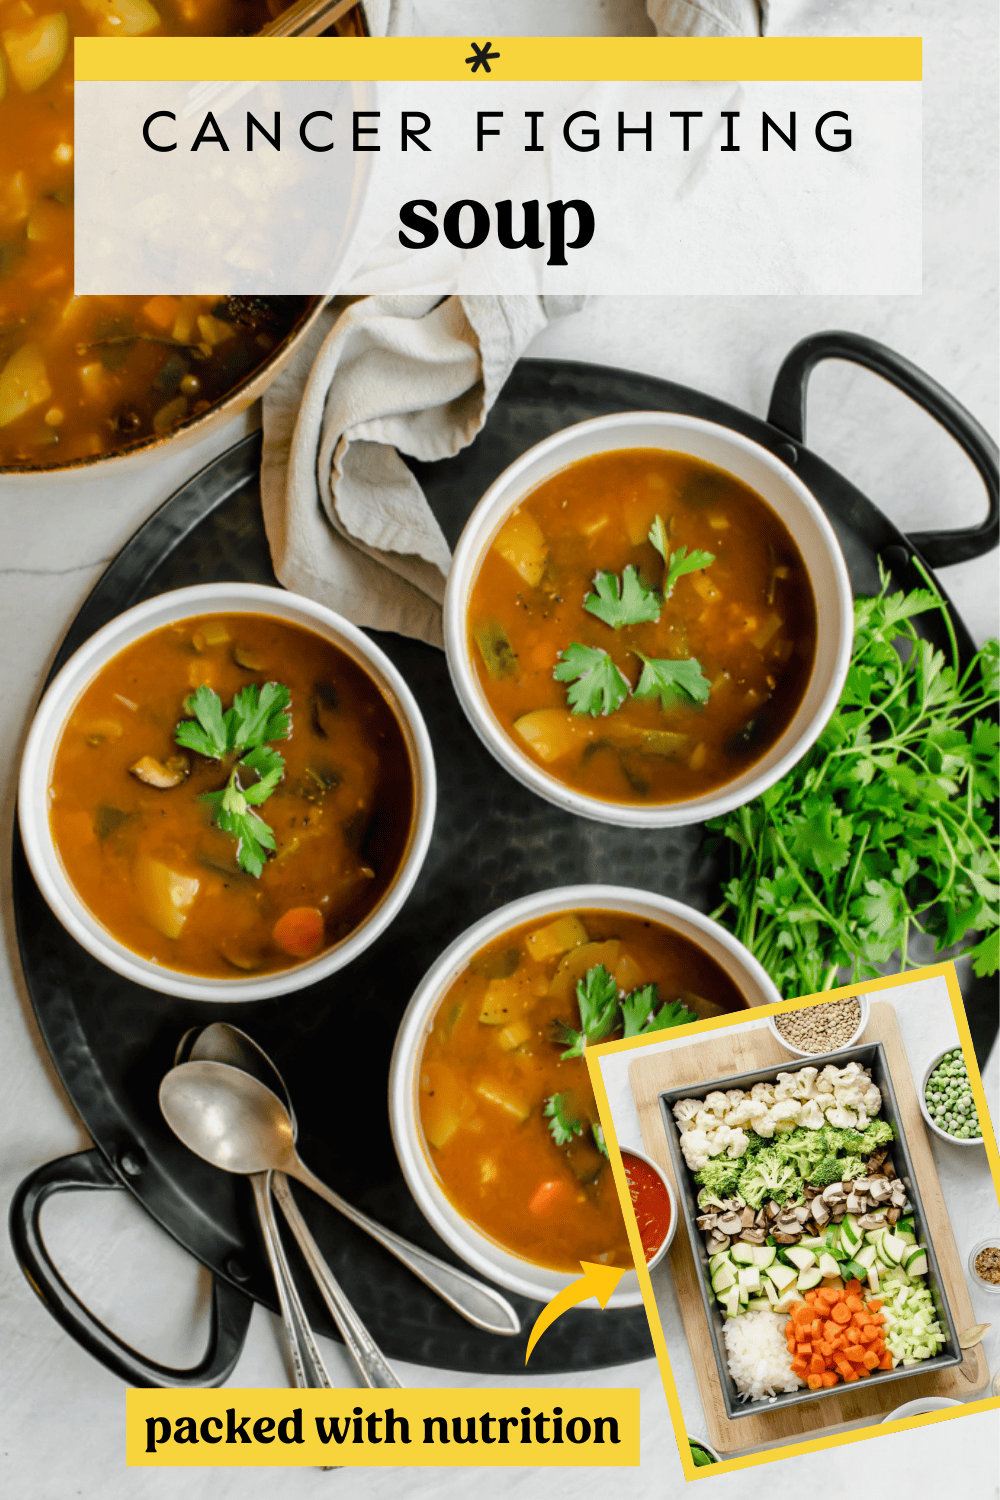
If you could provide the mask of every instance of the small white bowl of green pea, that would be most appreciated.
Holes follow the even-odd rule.
[[[955,1047],[938,1054],[926,1068],[919,1094],[919,1103],[927,1128],[942,1140],[962,1146],[983,1146],[980,1123],[961,1047]]]

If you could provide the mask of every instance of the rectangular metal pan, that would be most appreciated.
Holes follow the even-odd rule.
[[[944,1293],[942,1278],[902,1126],[882,1043],[873,1043],[805,1059],[790,1059],[786,1066],[773,1065],[756,1071],[662,1092],[658,1099],[678,1189],[678,1195],[694,1258],[700,1272],[699,1283],[727,1414],[732,1420],[845,1393],[844,1384],[815,1391],[805,1388],[758,1402],[743,1401],[728,1370],[723,1333],[723,1312],[711,1289],[704,1238],[696,1223],[698,1188],[681,1152],[679,1132],[671,1109],[683,1098],[703,1098],[713,1091],[739,1088],[748,1092],[756,1082],[774,1082],[779,1072],[794,1072],[803,1066],[843,1066],[853,1060],[868,1068],[883,1097],[880,1117],[894,1125],[897,1135],[890,1150],[897,1175],[904,1180],[912,1207],[917,1240],[927,1248],[928,1272],[925,1280],[933,1298],[939,1320],[946,1326],[948,1338],[939,1355],[911,1366],[901,1366],[867,1378],[882,1384],[951,1367],[963,1361],[955,1323]]]

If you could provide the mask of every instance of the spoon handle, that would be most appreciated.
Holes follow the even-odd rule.
[[[272,1178],[273,1192],[316,1280],[325,1302],[366,1385],[372,1388],[401,1388],[401,1384],[330,1270],[294,1201],[287,1179],[283,1172],[274,1172]]]
[[[314,1339],[291,1275],[278,1230],[271,1199],[270,1173],[259,1172],[250,1175],[262,1232],[277,1290],[286,1338],[292,1363],[295,1385],[300,1388],[333,1388]]]
[[[298,1159],[295,1164],[294,1175],[337,1211],[373,1238],[459,1314],[473,1325],[493,1334],[512,1336],[520,1333],[520,1320],[515,1310],[503,1296],[488,1285],[453,1267],[382,1226],[342,1198],[318,1178]]]

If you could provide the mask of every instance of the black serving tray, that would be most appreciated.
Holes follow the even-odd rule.
[[[904,1132],[899,1125],[898,1109],[882,1043],[874,1043],[794,1061],[796,1066],[772,1065],[752,1072],[662,1092],[659,1096],[660,1109],[693,1255],[700,1272],[699,1284],[727,1415],[731,1419],[768,1413],[831,1396],[844,1396],[845,1384],[814,1391],[807,1388],[754,1402],[743,1401],[728,1369],[723,1332],[725,1319],[710,1286],[709,1259],[702,1234],[696,1226],[698,1189],[680,1148],[680,1135],[671,1109],[680,1099],[705,1096],[716,1090],[741,1089],[748,1093],[757,1082],[773,1082],[780,1072],[794,1072],[806,1064],[821,1069],[829,1064],[841,1067],[854,1060],[869,1070],[882,1095],[881,1117],[896,1127],[896,1137],[891,1147],[894,1169],[906,1185],[914,1217],[918,1241],[926,1248],[928,1261],[927,1284],[934,1301],[938,1318],[947,1325],[948,1338],[939,1355],[911,1366],[901,1365],[868,1378],[879,1386],[912,1375],[921,1375],[959,1365],[963,1358],[952,1313],[945,1297],[940,1269],[929,1231]]]
[[[68,936],[38,893],[15,834],[12,882],[21,960],[39,1027],[70,1097],[95,1143],[93,1150],[44,1165],[23,1182],[11,1203],[11,1236],[25,1274],[67,1331],[131,1384],[206,1385],[227,1379],[239,1356],[254,1300],[274,1308],[274,1292],[246,1184],[199,1161],[173,1138],[158,1112],[157,1089],[183,1031],[223,1014],[220,1008],[155,994],[105,970]],[[385,1088],[395,1031],[418,980],[446,946],[470,924],[520,894],[589,879],[675,894],[707,913],[718,902],[718,872],[704,855],[699,827],[644,834],[574,818],[535,797],[505,774],[479,742],[456,703],[441,651],[395,635],[375,636],[411,685],[428,725],[437,761],[439,796],[434,838],[421,876],[399,917],[368,952],[330,980],[276,1001],[224,1007],[224,1017],[251,1033],[277,1061],[296,1104],[303,1157],[341,1194],[393,1229],[447,1259],[453,1259],[415,1207],[398,1168],[388,1126]],[[914,557],[936,566],[985,553],[997,544],[997,454],[987,434],[947,393],[893,352],[857,335],[830,332],[796,345],[777,375],[768,422],[680,385],[596,365],[530,359],[515,366],[477,440],[455,458],[414,468],[451,543],[484,490],[525,448],[574,421],[625,409],[661,409],[695,414],[746,434],[793,466],[832,519],[857,592],[876,590],[880,559],[900,588],[920,585]],[[214,1273],[210,1347],[196,1368],[179,1372],[155,1364],[120,1342],[77,1300],[49,1260],[39,1228],[40,1207],[50,1194],[67,1189],[127,1188],[161,1225]],[[828,356],[863,363],[909,393],[957,438],[983,477],[990,502],[985,522],[968,530],[906,538],[869,500],[804,445],[804,400],[809,371]],[[53,672],[101,626],[131,605],[172,588],[218,579],[275,583],[262,522],[258,481],[260,437],[254,434],[218,458],[167,501],[115,558],[81,609],[56,656]],[[525,1344],[539,1305],[513,1296],[525,1328],[520,1339],[495,1338],[471,1328],[366,1237],[311,1197],[302,1203],[331,1266],[389,1357],[445,1369],[512,1376],[524,1374]],[[653,1356],[645,1314],[639,1309],[602,1312],[574,1310],[561,1317],[532,1354],[531,1372],[542,1375],[602,1368]],[[997,1032],[995,985],[971,980],[965,994],[977,1052],[984,1058]],[[324,1308],[302,1276],[308,1312],[321,1332],[337,1337]],[[964,660],[975,648],[954,608],[951,619]],[[948,648],[944,626],[935,612],[923,621],[935,644]]]

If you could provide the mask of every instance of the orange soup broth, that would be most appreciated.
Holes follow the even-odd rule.
[[[57,749],[50,791],[50,821],[59,856],[81,900],[117,940],[146,959],[186,973],[231,979],[284,969],[300,960],[278,948],[271,935],[276,921],[291,908],[317,908],[323,917],[321,952],[354,931],[383,896],[403,858],[413,815],[413,779],[405,740],[391,708],[365,673],[336,647],[308,629],[260,615],[221,615],[183,621],[149,634],[109,662],[76,702]],[[285,760],[284,779],[258,811],[274,832],[277,847],[258,879],[237,868],[235,838],[214,827],[202,794],[225,786],[229,768],[177,747],[172,736],[189,693],[204,682],[219,694],[225,709],[250,682],[279,681],[291,689],[291,737],[272,743]],[[199,885],[178,936],[166,935],[161,892],[150,890],[149,861]],[[142,783],[128,769],[147,754],[161,761],[182,752],[189,758],[190,776],[166,791]],[[235,649],[248,653],[256,671],[239,666],[232,657]]]
[[[633,1262],[609,1163],[595,1142],[593,1127],[600,1123],[584,1058],[561,1058],[566,1045],[553,1038],[555,1022],[580,1027],[575,985],[594,964],[603,963],[627,991],[655,982],[662,1002],[680,998],[702,1018],[743,1008],[744,997],[715,961],[685,938],[654,922],[610,912],[584,911],[577,914],[591,942],[536,958],[533,952],[559,917],[548,915],[504,934],[478,953],[443,996],[419,1068],[419,1109],[427,1156],[446,1195],[457,1210],[491,1240],[530,1262],[560,1271],[578,1271],[580,1259],[624,1267]],[[544,1111],[547,1099],[561,1093],[584,1128],[569,1147],[556,1146]]]
[[[803,561],[788,531],[761,498],[731,475],[684,455],[654,449],[607,453],[574,463],[533,490],[515,510],[532,516],[544,538],[544,574],[534,587],[498,549],[503,529],[483,558],[469,605],[469,652],[488,706],[517,746],[557,779],[592,798],[621,803],[670,803],[701,796],[733,780],[763,755],[790,723],[808,686],[816,640],[815,604]],[[565,685],[552,676],[561,652],[573,642],[606,650],[634,689],[646,658],[696,659],[712,688],[704,706],[682,701],[664,711],[657,699],[630,699],[608,716],[569,712]],[[662,591],[665,568],[661,555],[646,538],[657,514],[669,526],[671,548],[701,549],[715,557],[710,567],[678,578],[656,621],[615,629],[583,608],[598,570],[619,574],[631,563],[650,586]],[[516,656],[516,670],[492,676],[475,637],[483,622],[499,622]],[[538,710],[550,710],[543,736],[529,741],[514,727],[520,719]]]

